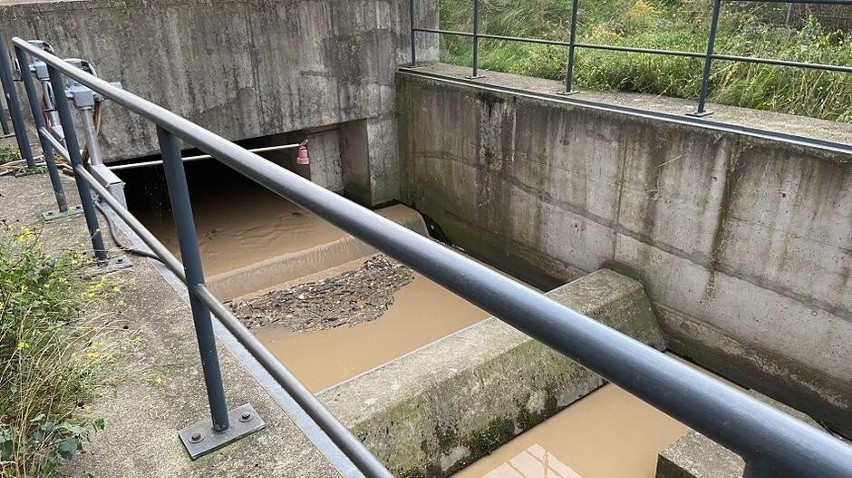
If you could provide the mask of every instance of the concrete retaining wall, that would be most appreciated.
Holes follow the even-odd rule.
[[[845,155],[577,106],[403,72],[398,75],[403,200],[434,219],[452,241],[498,266],[520,276],[548,276],[563,281],[606,265],[641,280],[657,308],[670,348],[719,373],[815,415],[852,435],[852,201],[852,158]]]
[[[401,477],[446,476],[484,455],[604,384],[603,378],[494,318],[490,318],[319,394],[320,398],[339,419],[353,430],[394,474]],[[609,270],[601,270],[547,293],[554,299],[661,350],[664,342],[649,301],[640,283]]]
[[[238,140],[362,120],[370,131],[368,148],[351,157],[343,157],[343,167],[368,169],[381,177],[388,158],[396,155],[394,115],[394,73],[397,66],[410,61],[409,8],[408,0],[261,0],[257,1],[215,0],[99,0],[61,1],[6,0],[0,3],[0,33],[10,41],[12,36],[49,41],[60,56],[85,58],[93,62],[106,80],[121,81],[126,89],[165,107],[229,139]],[[156,130],[144,121],[118,107],[106,107],[103,118],[102,143],[107,162],[156,153]],[[417,0],[418,24],[434,28],[437,24],[437,1]],[[352,185],[367,203],[381,203],[397,197],[397,188],[372,194],[369,183]],[[436,57],[437,37],[420,34],[418,56],[424,60]]]

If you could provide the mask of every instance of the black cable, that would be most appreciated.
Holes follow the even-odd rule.
[[[95,201],[95,206],[101,214],[107,223],[109,234],[113,241],[119,249],[125,252],[155,260],[159,262],[163,262],[158,256],[150,252],[134,248],[123,244],[118,238],[115,232],[115,225],[113,221],[98,201]]]

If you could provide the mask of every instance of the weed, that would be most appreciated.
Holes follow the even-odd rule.
[[[852,123],[852,74],[717,60],[713,65],[708,100],[719,103]],[[702,52],[706,47],[709,26],[710,4],[696,0],[580,0],[578,14],[578,42],[685,51]],[[836,65],[852,65],[852,44],[843,31],[827,31],[812,17],[796,30],[786,28],[772,11],[750,5],[726,5],[721,18],[715,51],[726,54]],[[646,93],[693,99],[698,97],[703,59],[633,53],[578,49],[576,53],[575,83],[580,89]],[[541,38],[568,41],[571,4],[570,0],[481,0],[482,17],[479,31],[488,34]],[[480,40],[480,66],[485,69],[558,80],[565,79],[567,48],[506,41]],[[448,30],[470,30],[471,4],[470,0],[440,0],[441,27]],[[470,38],[441,37],[442,61],[468,66],[473,58]]]
[[[90,282],[80,279],[77,271],[85,260],[78,253],[63,253],[54,257],[45,252],[37,231],[27,227],[16,228],[8,227],[0,235],[0,385],[0,476],[54,477],[62,460],[71,458],[81,451],[90,431],[104,428],[103,420],[90,417],[87,411],[90,401],[104,384],[106,365],[114,360],[117,348],[106,342],[103,323],[85,316],[82,311],[91,305],[95,295],[110,290],[105,278]]]

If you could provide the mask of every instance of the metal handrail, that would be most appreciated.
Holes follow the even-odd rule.
[[[480,0],[472,0],[473,8],[473,19],[472,32],[417,27],[415,23],[415,14],[411,14],[411,67],[416,66],[416,33],[444,34],[471,38],[473,43],[472,74],[469,78],[480,78],[479,67],[479,39],[486,39],[567,47],[568,51],[564,94],[570,94],[576,92],[573,88],[573,78],[575,62],[575,52],[576,48],[611,51],[704,59],[697,110],[688,114],[695,116],[705,116],[711,113],[705,109],[713,60],[719,60],[801,68],[844,73],[852,73],[852,66],[836,65],[773,59],[714,53],[714,48],[721,8],[722,0],[714,0],[707,46],[705,52],[696,52],[646,48],[629,46],[585,43],[577,41],[577,22],[578,0],[572,0],[569,42],[565,41],[480,33],[479,10]],[[828,4],[852,6],[852,0],[725,0],[735,2],[754,1],[766,3]],[[410,0],[410,9],[414,13],[415,1]]]
[[[524,285],[290,172],[162,107],[99,79],[15,37],[15,46],[44,61],[52,71],[74,79],[116,103],[155,123],[158,127],[165,163],[176,169],[183,167],[178,155],[174,158],[175,137],[182,139],[273,192],[301,206],[482,308],[503,321],[576,361],[647,402],[739,454],[745,459],[747,476],[847,476],[852,470],[852,448],[829,435],[592,319],[560,304]],[[366,450],[360,442],[348,444],[337,435],[342,426],[336,420],[326,423],[314,417],[319,425],[357,466],[369,476],[386,476],[384,467],[371,469],[366,466],[379,462],[367,452],[368,458],[353,452]],[[202,282],[188,284],[191,294],[223,319],[223,323],[234,325],[229,314],[204,286]],[[242,336],[247,349],[261,356],[268,354],[258,343]],[[196,237],[179,234],[182,247],[197,247]],[[260,362],[281,381],[284,377],[275,374],[275,363]],[[170,196],[172,187],[185,188],[185,184],[175,184],[169,179]]]

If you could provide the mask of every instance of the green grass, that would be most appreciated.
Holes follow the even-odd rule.
[[[0,376],[0,477],[51,477],[56,475],[63,460],[71,458],[81,451],[91,431],[103,428],[103,420],[92,417],[88,411],[90,401],[107,380],[109,366],[119,348],[108,342],[104,317],[93,316],[90,307],[104,294],[114,292],[104,277],[90,282],[80,278],[77,271],[83,263],[82,257],[74,253],[63,253],[53,256],[46,253],[36,231],[30,228],[4,227],[0,234]]]
[[[714,61],[708,99],[713,102],[852,123],[852,74],[722,61]],[[578,42],[702,52],[706,47],[712,3],[696,0],[579,0]],[[812,17],[797,29],[784,28],[784,12],[765,6],[729,4],[723,4],[716,47],[717,53],[848,66],[852,64],[852,43],[843,31],[827,31]],[[578,89],[647,93],[697,100],[703,59],[577,49],[574,81]],[[481,0],[481,32],[486,33],[568,41],[571,0]],[[504,41],[480,40],[480,66],[485,69],[558,80],[565,79],[566,48]],[[441,28],[470,31],[471,5],[470,0],[440,0]],[[442,36],[442,61],[469,66],[472,59],[471,39]]]

